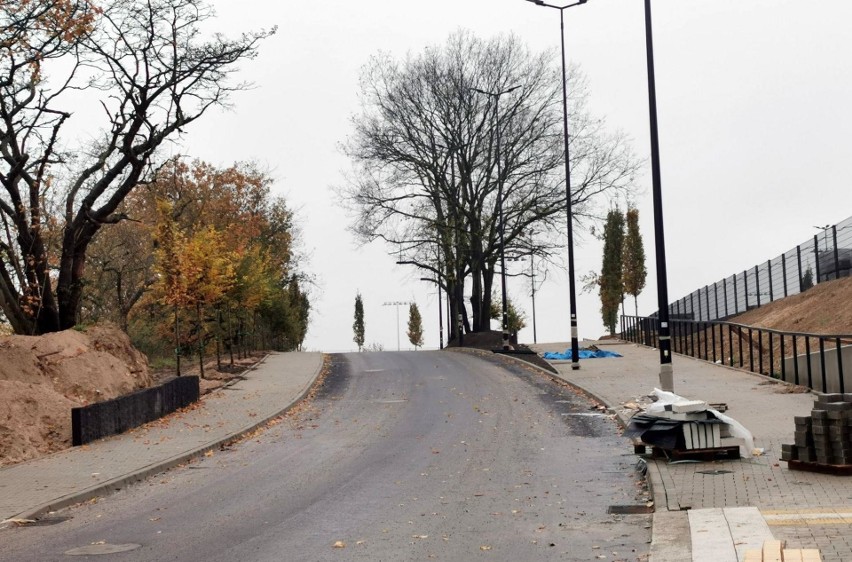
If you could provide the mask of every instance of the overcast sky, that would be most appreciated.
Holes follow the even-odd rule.
[[[848,169],[852,154],[852,38],[848,31],[852,8],[850,0],[654,0],[654,32],[669,291],[670,300],[777,255],[816,234],[814,226],[837,222],[852,215],[852,192]],[[444,42],[452,32],[464,28],[483,38],[512,31],[537,50],[559,49],[559,13],[521,0],[431,0],[427,2],[394,2],[387,0],[214,0],[219,17],[213,27],[228,34],[278,25],[278,33],[261,45],[259,58],[244,65],[242,76],[257,88],[235,95],[233,111],[212,113],[189,129],[181,151],[222,166],[254,159],[272,171],[277,189],[297,211],[310,270],[317,275],[313,316],[306,343],[308,350],[353,350],[352,325],[356,290],[365,298],[366,342],[397,349],[395,307],[381,305],[389,301],[417,301],[424,316],[427,347],[438,347],[437,310],[434,286],[418,280],[419,274],[396,264],[380,243],[359,247],[345,229],[349,221],[330,188],[341,183],[349,165],[338,146],[351,132],[350,117],[358,111],[358,72],[370,55],[384,50],[400,58]],[[568,58],[581,66],[590,83],[592,111],[631,137],[636,154],[650,158],[643,5],[642,0],[593,0],[565,12]],[[569,340],[567,271],[557,271],[541,286],[536,298],[538,342]],[[649,283],[639,300],[640,314],[656,311],[650,167],[646,166],[637,200],[648,259]],[[580,337],[593,339],[604,333],[597,294],[578,295]],[[601,246],[587,234],[574,257],[578,274],[600,269]],[[509,294],[530,316],[529,284],[517,279]],[[532,327],[521,332],[521,341],[532,341]],[[400,327],[403,331],[408,310],[400,309]]]

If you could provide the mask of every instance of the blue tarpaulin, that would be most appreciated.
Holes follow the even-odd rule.
[[[611,357],[623,357],[619,354],[611,351],[597,350],[592,350],[581,348],[579,351],[579,359],[585,359]],[[544,359],[553,360],[573,360],[572,349],[568,348],[564,353],[554,352],[545,352],[543,355]]]

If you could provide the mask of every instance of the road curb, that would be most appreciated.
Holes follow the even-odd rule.
[[[34,520],[47,513],[51,512],[98,497],[102,497],[118,491],[129,485],[146,479],[151,476],[168,470],[188,461],[201,456],[208,451],[234,441],[251,432],[275,418],[287,412],[307,396],[313,387],[324,367],[328,354],[322,354],[322,359],[309,381],[296,398],[280,410],[225,437],[217,439],[165,460],[147,466],[80,491],[69,494],[20,513],[9,519],[25,519]],[[248,370],[254,370],[270,356],[266,356]]]

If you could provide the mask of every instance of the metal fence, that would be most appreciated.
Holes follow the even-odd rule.
[[[723,321],[699,321],[672,319],[671,324],[671,343],[673,352],[766,375],[822,392],[843,393],[852,388],[852,335],[828,335],[790,332],[761,328]],[[658,347],[657,318],[647,317],[623,316],[621,320],[621,337],[627,341],[651,347]]]
[[[670,318],[687,320],[706,321],[725,319],[785,297],[797,294],[818,283],[852,275],[852,217],[837,224],[820,227],[823,231],[809,240],[774,258],[697,290],[669,305]]]

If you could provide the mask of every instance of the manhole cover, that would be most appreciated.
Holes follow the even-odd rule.
[[[112,544],[104,543],[102,544],[93,544],[69,550],[64,553],[68,556],[77,556],[104,555],[131,551],[141,547],[141,545],[133,543],[121,544]]]
[[[646,514],[653,513],[653,507],[645,505],[610,505],[607,510],[607,514]]]
[[[695,471],[700,474],[711,475],[716,475],[731,474],[732,472],[733,471],[725,470],[706,470],[702,471]]]

